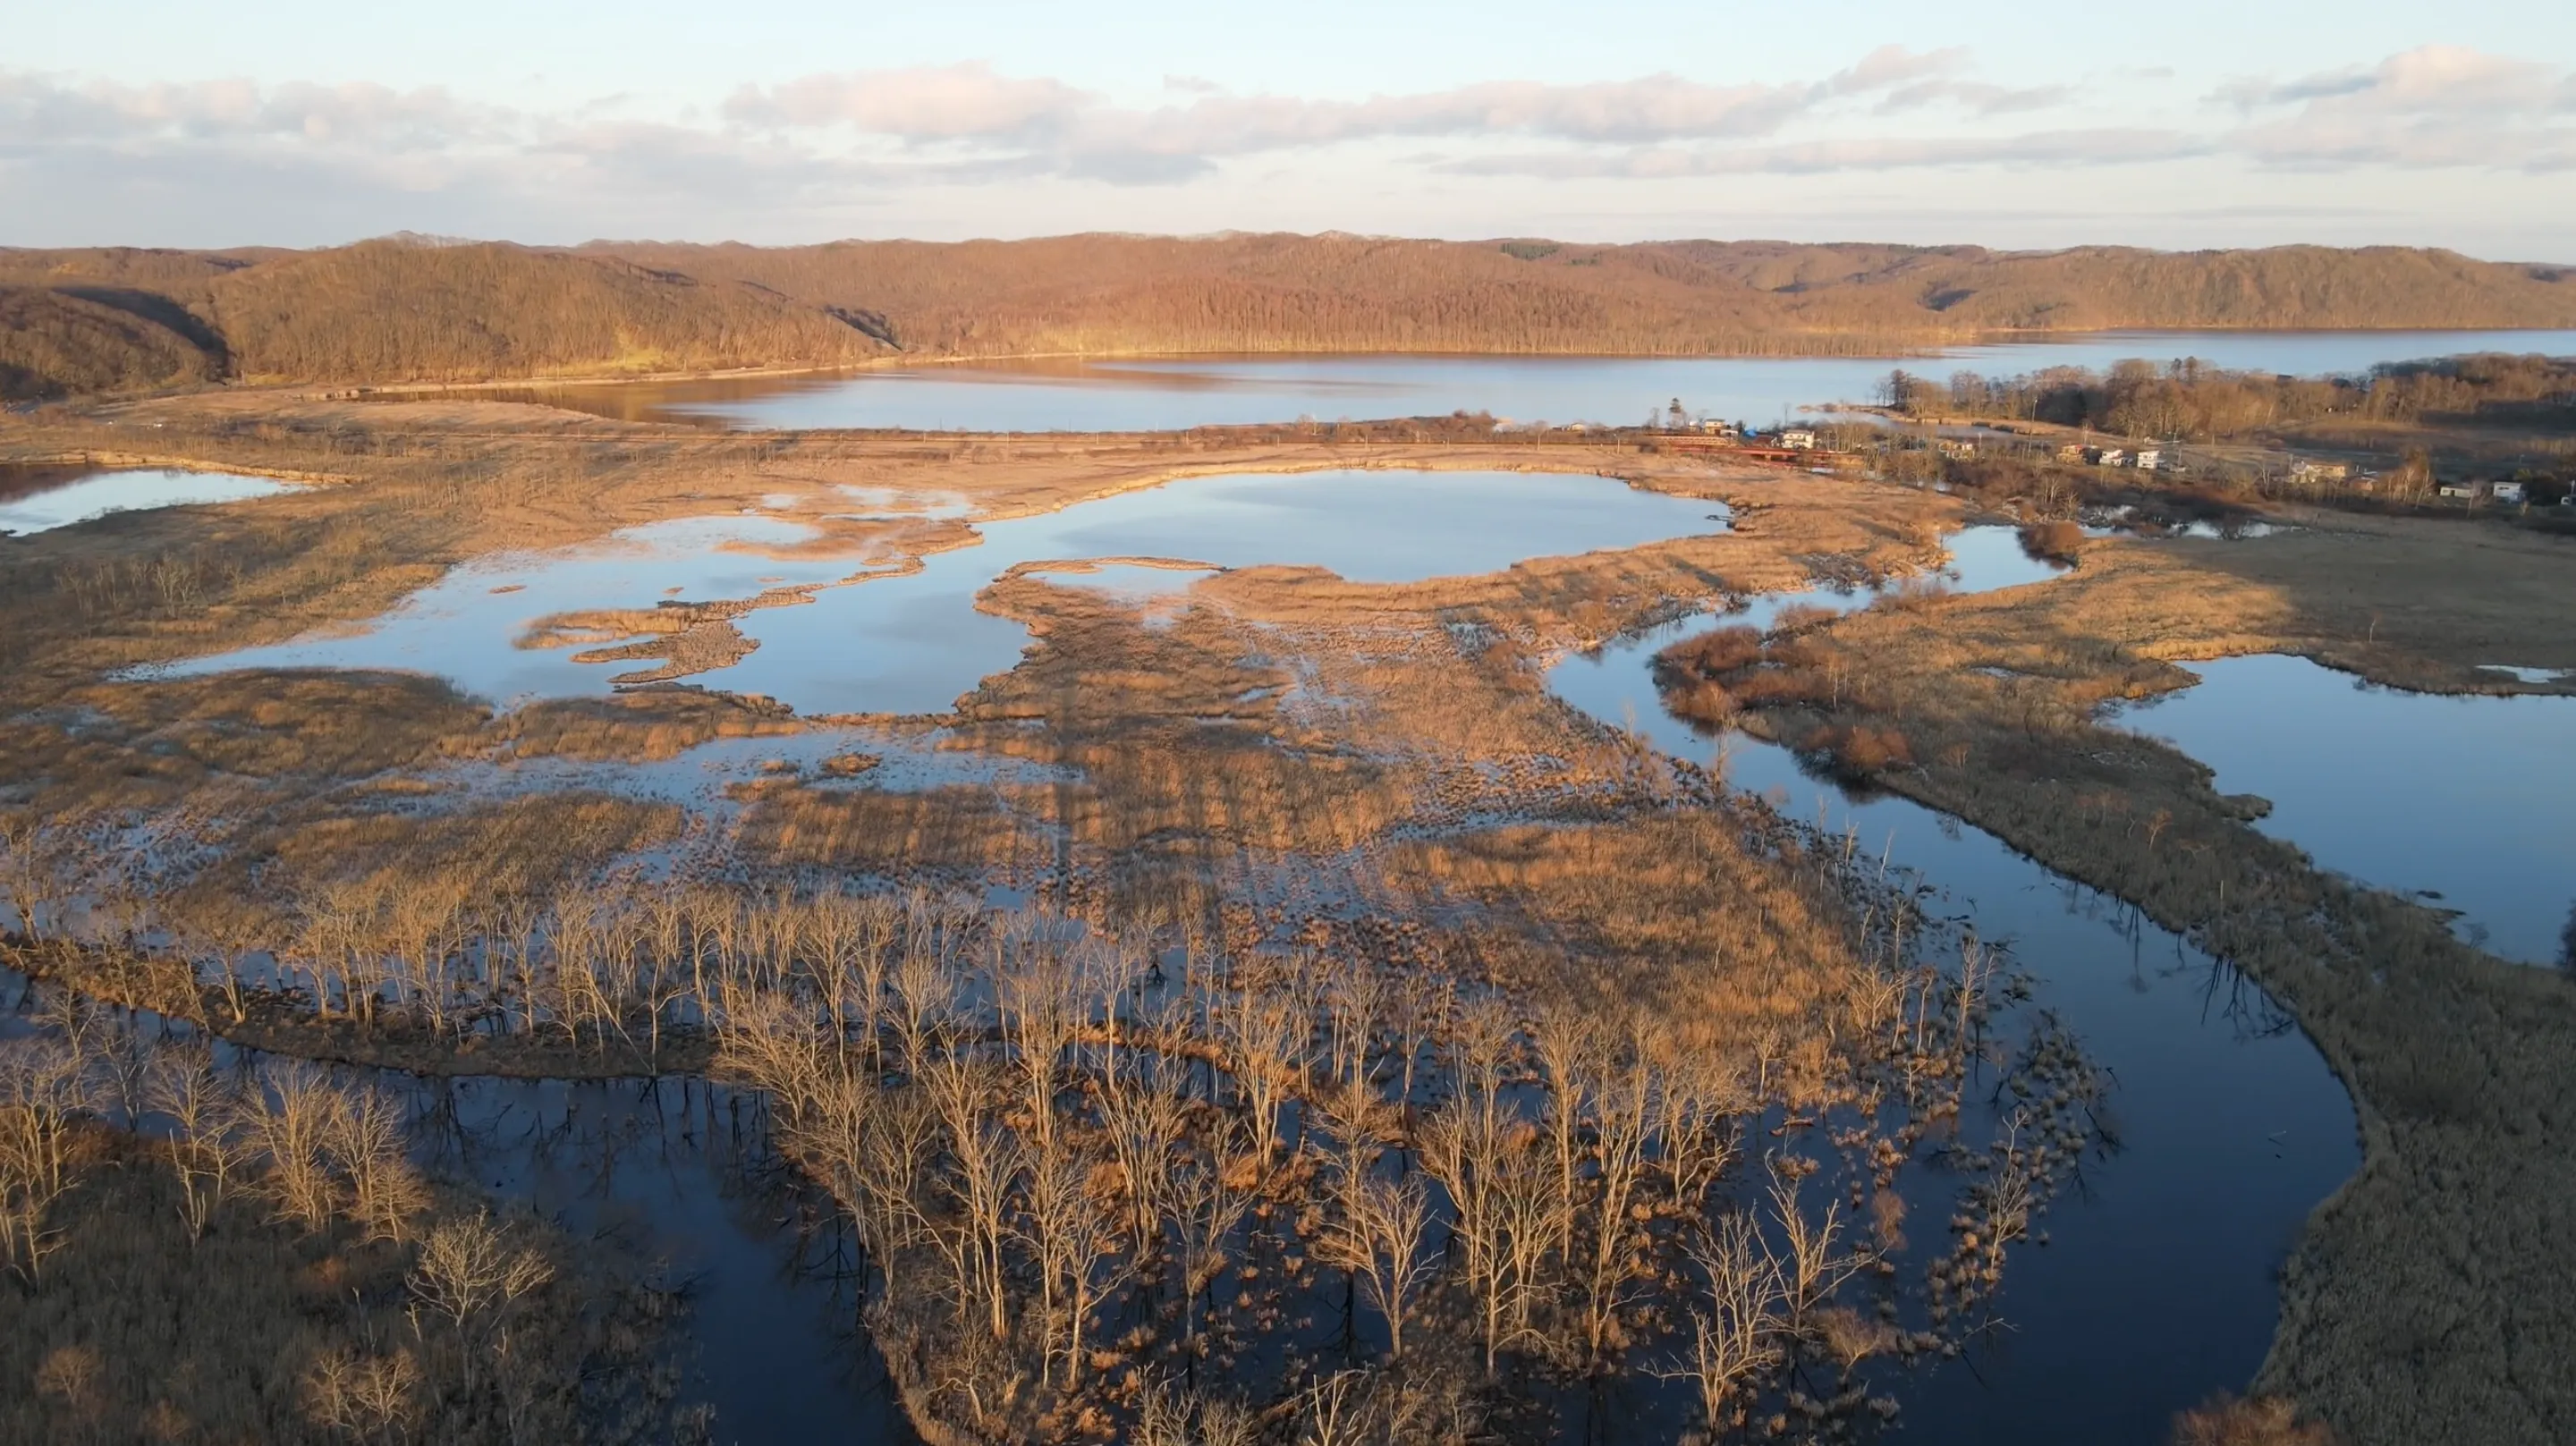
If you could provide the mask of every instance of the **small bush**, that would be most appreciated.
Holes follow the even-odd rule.
[[[2223,1393],[2202,1406],[2182,1413],[2176,1420],[2172,1439],[2175,1446],[2332,1446],[2334,1435],[2321,1423],[2300,1423],[2292,1402],[2277,1398],[2237,1399]]]

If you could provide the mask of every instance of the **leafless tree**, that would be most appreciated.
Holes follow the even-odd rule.
[[[174,1130],[170,1142],[173,1163],[182,1187],[181,1216],[192,1243],[202,1238],[239,1174],[247,1150],[239,1135],[237,1094],[214,1066],[211,1051],[196,1043],[164,1045],[156,1055],[151,1091],[152,1107],[170,1119]]]
[[[74,1126],[86,1106],[83,1072],[77,1055],[57,1042],[25,1038],[0,1047],[0,1259],[33,1286],[40,1278],[43,1260],[61,1246],[61,1238],[51,1221],[52,1209],[74,1185]]]
[[[1403,1357],[1404,1331],[1420,1292],[1433,1273],[1429,1234],[1432,1214],[1428,1191],[1419,1175],[1408,1174],[1395,1181],[1367,1176],[1342,1192],[1343,1215],[1323,1242],[1324,1258],[1353,1271],[1370,1306],[1382,1316],[1389,1330],[1391,1356]]]
[[[457,1341],[463,1386],[469,1397],[479,1389],[479,1364],[522,1301],[554,1278],[554,1268],[541,1251],[519,1243],[514,1232],[495,1224],[487,1214],[443,1221],[422,1240],[408,1280],[415,1329],[427,1336],[423,1320],[443,1320]]]
[[[1782,1358],[1776,1340],[1785,1323],[1780,1313],[1787,1289],[1779,1264],[1766,1246],[1754,1217],[1733,1212],[1722,1219],[1707,1237],[1691,1241],[1688,1252],[1709,1283],[1706,1306],[1692,1310],[1692,1333],[1679,1363],[1658,1373],[1666,1379],[1687,1380],[1696,1389],[1703,1422],[1717,1430],[1753,1381]]]

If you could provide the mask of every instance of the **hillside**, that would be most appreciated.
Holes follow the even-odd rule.
[[[149,389],[204,381],[220,373],[217,358],[176,328],[105,302],[46,288],[0,286],[0,400],[48,399],[77,394]]]
[[[2015,254],[1975,248],[1692,241],[1593,246],[1533,240],[1452,242],[1357,237],[1231,234],[1200,238],[1087,235],[1008,242],[847,242],[799,248],[601,242],[569,250],[385,240],[322,251],[0,250],[0,283],[54,301],[14,300],[0,347],[16,395],[135,389],[214,376],[256,381],[441,381],[854,364],[900,352],[922,358],[1051,354],[1378,351],[1619,354],[1880,353],[2010,331],[2139,328],[2483,328],[2576,326],[2576,268],[2481,262],[2439,250],[2299,247],[2180,254],[2113,247]]]
[[[1447,350],[1658,354],[1875,351],[2002,330],[2146,328],[2424,328],[2576,325],[2576,270],[2481,262],[2437,250],[2300,248],[2186,254],[2097,247],[2054,253],[1996,253],[1979,248],[1683,242],[1604,247],[1533,241],[1461,243],[1330,236],[1235,235],[1193,239],[1093,235],[1006,243],[848,243],[788,249],[610,244],[585,249],[705,276],[753,280],[816,303],[866,306],[886,313],[907,349],[936,355],[1146,351]]]

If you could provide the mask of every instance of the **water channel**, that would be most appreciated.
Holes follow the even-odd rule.
[[[2042,1221],[2051,1243],[2018,1248],[1995,1305],[2011,1327],[1959,1362],[1897,1385],[1908,1442],[2163,1443],[2174,1412],[2252,1378],[2278,1316],[2276,1273],[2308,1214],[2358,1166],[2353,1107],[2315,1048],[2253,983],[2112,899],[2056,875],[1986,834],[1898,797],[1862,797],[1808,773],[1789,750],[1737,734],[1713,740],[1662,710],[1649,668],[1655,651],[1712,623],[1687,619],[1556,664],[1548,684],[1557,697],[1611,727],[1632,728],[1671,755],[1722,767],[1730,786],[1767,797],[1784,812],[1854,836],[1859,850],[1938,888],[1932,908],[2009,947],[2039,983],[2028,1009],[2055,1011],[2116,1081],[2119,1152],[2088,1170],[2085,1191],[2060,1197]],[[1952,541],[1954,591],[2038,584],[2053,570],[2022,555],[2009,528],[1972,528]],[[1757,609],[1724,621],[1760,625],[1791,604],[1845,608],[1868,603],[1871,593],[1822,590],[1757,600]]]
[[[1783,357],[1250,356],[903,366],[845,374],[513,389],[504,395],[629,420],[689,422],[748,429],[887,428],[1005,432],[1160,430],[1204,426],[1431,416],[1480,411],[1518,423],[1633,425],[1677,399],[1692,413],[1768,426],[1818,404],[1867,401],[1893,366],[1940,378],[1958,370],[2017,375],[2063,365],[2102,369],[2123,358],[2198,358],[2220,367],[2299,375],[2360,373],[2381,362],[2476,352],[2576,354],[2576,331],[2111,332],[1956,347],[1909,358]]]

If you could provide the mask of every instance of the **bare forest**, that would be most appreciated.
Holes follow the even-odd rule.
[[[0,251],[0,283],[47,293],[10,302],[25,318],[0,329],[0,376],[12,397],[141,390],[202,380],[380,383],[849,366],[885,359],[1250,352],[1436,352],[1670,355],[1887,353],[1998,334],[2132,327],[2260,328],[2546,326],[2576,323],[2576,287],[2563,269],[2482,262],[2435,250],[2302,248],[2175,254],[2105,248],[2014,254],[1976,248],[1693,242],[1598,246],[1541,241],[1433,242],[1329,234],[1160,238],[1090,235],[1009,242],[849,242],[790,248],[599,243],[568,251],[397,238],[318,252]]]

